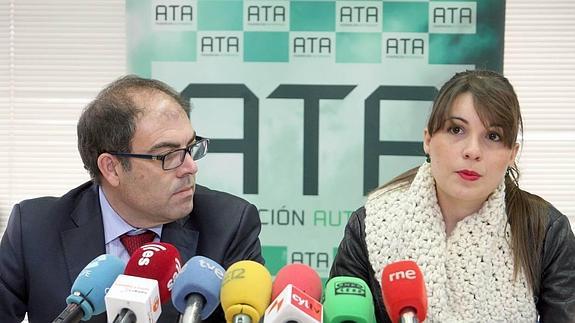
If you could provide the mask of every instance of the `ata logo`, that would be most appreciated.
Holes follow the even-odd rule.
[[[338,295],[352,295],[366,297],[366,293],[365,286],[352,282],[339,282],[335,284],[335,294]]]
[[[193,20],[194,8],[190,5],[181,5],[172,4],[168,5],[155,5],[155,22],[158,24],[169,24],[174,23],[178,24],[183,23],[191,23]]]
[[[292,53],[295,55],[328,55],[332,53],[332,39],[328,37],[310,36],[302,36],[300,37],[294,37],[292,41]]]
[[[250,24],[257,24],[280,23],[286,23],[286,7],[282,5],[249,5],[246,12],[247,18],[247,22]]]
[[[225,35],[204,35],[200,37],[200,48],[201,54],[206,55],[219,54],[228,55],[239,54],[240,50],[240,41],[239,37],[235,36]]]
[[[386,56],[421,56],[425,55],[425,40],[421,38],[400,37],[398,38],[387,38],[385,45],[385,52]]]
[[[375,6],[365,6],[355,5],[353,6],[344,6],[340,7],[339,12],[339,23],[346,24],[375,24],[379,22],[379,8]]]

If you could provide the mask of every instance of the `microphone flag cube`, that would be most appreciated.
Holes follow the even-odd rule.
[[[121,274],[116,280],[106,295],[105,298],[108,322],[112,322],[122,309],[130,309],[135,315],[138,323],[156,323],[161,313],[161,309],[158,282],[152,279],[132,276]]]

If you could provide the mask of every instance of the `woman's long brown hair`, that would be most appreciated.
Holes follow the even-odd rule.
[[[515,91],[507,79],[501,75],[494,72],[482,70],[469,70],[454,75],[448,82],[443,85],[434,102],[427,126],[430,136],[442,128],[455,98],[464,93],[471,93],[474,99],[475,109],[485,126],[494,123],[502,126],[504,132],[502,138],[505,145],[511,149],[515,145],[518,135],[523,129],[519,103]],[[520,189],[518,185],[519,171],[515,164],[507,170],[505,177],[505,195],[506,211],[511,231],[511,245],[514,263],[514,279],[520,273],[521,268],[535,295],[538,295],[541,271],[541,253],[545,236],[545,230],[547,219],[548,205],[543,199]],[[382,186],[382,188],[404,186],[412,182],[417,172],[417,167],[401,174]]]

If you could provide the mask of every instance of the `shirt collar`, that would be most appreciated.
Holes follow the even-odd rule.
[[[105,239],[105,245],[116,239],[120,236],[126,233],[132,233],[137,234],[144,230],[151,230],[159,237],[161,237],[162,229],[162,225],[160,225],[146,229],[136,228],[125,222],[121,216],[116,213],[107,200],[101,186],[98,186],[100,206],[101,207],[104,231]]]

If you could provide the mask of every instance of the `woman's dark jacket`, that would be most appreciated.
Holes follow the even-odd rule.
[[[542,254],[540,290],[535,296],[536,307],[539,314],[541,323],[555,322],[560,323],[575,322],[575,237],[571,228],[568,218],[550,205],[548,221]],[[377,322],[391,323],[385,309],[380,286],[369,260],[365,237],[365,208],[363,207],[352,214],[346,227],[344,237],[340,245],[331,269],[330,278],[336,276],[353,276],[363,279],[370,287],[374,299],[375,311]]]

